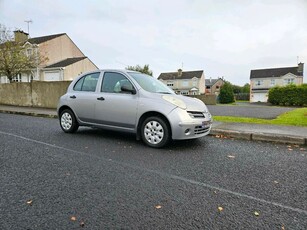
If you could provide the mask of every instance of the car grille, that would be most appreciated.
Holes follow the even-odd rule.
[[[195,134],[202,134],[208,132],[210,127],[199,126],[195,126],[194,131]]]
[[[190,116],[192,118],[197,118],[195,119],[199,118],[202,118],[211,119],[211,114],[208,112],[203,112],[191,111],[187,111],[187,112]]]
[[[204,113],[200,112],[192,111],[187,111],[189,115],[193,118],[205,118],[205,117]]]

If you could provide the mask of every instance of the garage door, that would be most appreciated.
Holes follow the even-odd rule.
[[[267,98],[268,99],[266,95],[268,94],[265,93],[254,93],[253,95],[252,102],[267,102]]]
[[[58,71],[51,71],[53,72],[49,71],[51,72],[45,72],[44,76],[44,80],[47,81],[60,81],[60,72]]]

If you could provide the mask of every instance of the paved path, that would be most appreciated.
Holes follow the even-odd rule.
[[[227,136],[239,139],[253,140],[258,141],[265,141],[303,145],[307,145],[307,128],[305,127],[288,126],[268,125],[264,125],[245,123],[233,123],[215,122],[215,120],[211,131],[211,135],[218,135]],[[232,113],[241,116],[252,116],[258,113],[268,116],[278,116],[279,114],[295,109],[293,108],[272,107],[258,106],[208,106],[209,110],[213,115],[226,116]],[[57,114],[55,109],[51,109],[27,107],[21,107],[0,105],[0,112],[5,113],[22,114],[26,115],[47,117],[56,118]]]
[[[245,117],[256,118],[269,119],[273,119],[282,114],[286,112],[294,110],[296,108],[269,106],[249,105],[251,106],[243,105],[236,105],[232,106],[226,105],[225,106],[221,105],[218,106],[214,105],[209,105],[207,106],[212,115],[217,116],[226,116]]]

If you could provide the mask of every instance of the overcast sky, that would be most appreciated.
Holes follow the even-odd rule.
[[[307,0],[95,0],[4,0],[0,0],[0,23],[12,30],[19,29],[28,32],[26,20],[33,20],[30,26],[30,37],[36,37],[61,33],[66,33],[82,51],[89,58],[100,68],[118,68],[123,69],[128,66],[143,65],[148,64],[156,78],[162,72],[173,72],[180,68],[184,71],[197,70],[204,70],[206,78],[215,78],[222,77],[234,84],[243,85],[249,82],[250,70],[254,69],[297,66],[297,61],[307,64]],[[305,83],[307,77],[305,69]]]

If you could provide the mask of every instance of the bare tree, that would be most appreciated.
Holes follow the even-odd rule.
[[[14,40],[12,32],[5,27],[5,26],[0,24],[0,76],[6,76],[11,83],[14,77],[19,75],[23,73],[31,73],[32,70],[38,67],[42,63],[47,59],[39,55],[37,48],[30,46],[24,41],[18,41]]]

